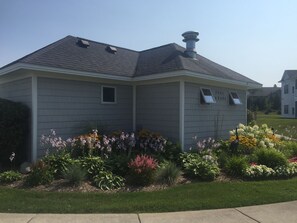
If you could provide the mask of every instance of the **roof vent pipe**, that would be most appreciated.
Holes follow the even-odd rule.
[[[195,46],[196,42],[200,40],[196,37],[200,34],[197,32],[192,31],[188,31],[182,34],[183,38],[184,37],[183,41],[186,42],[186,49],[185,54],[189,57],[195,59],[196,59],[196,55]]]

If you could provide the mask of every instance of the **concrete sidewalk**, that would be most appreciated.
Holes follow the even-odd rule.
[[[280,223],[284,222],[289,223],[297,223],[297,201],[289,202],[265,205],[236,208],[212,210],[180,212],[164,213],[140,214],[10,214],[0,213],[0,223],[53,223],[51,222],[60,223],[157,223],[163,223],[167,222],[174,223],[186,222],[209,223],[260,223]]]

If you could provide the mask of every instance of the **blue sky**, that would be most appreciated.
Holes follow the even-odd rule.
[[[0,0],[0,67],[68,35],[78,36],[135,50],[143,50],[174,42],[180,45],[185,46],[181,36],[183,32],[191,30],[198,31],[200,40],[196,46],[197,53],[220,64],[236,71],[266,86],[277,85],[285,69],[297,69],[297,1],[289,0],[191,0],[175,0],[68,0]]]

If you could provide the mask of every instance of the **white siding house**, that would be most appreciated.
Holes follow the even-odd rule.
[[[126,131],[136,131],[143,128],[158,132],[175,142],[179,142],[184,150],[189,149],[193,142],[192,137],[197,136],[199,140],[207,137],[224,138],[228,137],[228,130],[233,129],[240,123],[246,123],[246,93],[248,89],[262,87],[259,83],[203,57],[195,52],[195,42],[198,41],[196,32],[187,32],[182,35],[187,45],[186,49],[174,43],[139,52],[72,36],[68,36],[5,66],[0,69],[0,97],[24,103],[31,109],[31,149],[30,154],[32,162],[45,154],[38,142],[40,137],[51,129],[56,129],[57,133],[64,137],[72,137],[82,133],[86,125],[97,123],[105,131],[121,130]]]
[[[297,104],[297,95],[296,91],[297,79],[297,70],[285,70],[285,71],[281,80],[281,113],[282,117],[291,118],[297,118],[296,108]]]

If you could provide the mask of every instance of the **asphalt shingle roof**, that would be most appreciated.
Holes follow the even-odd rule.
[[[109,52],[105,48],[110,45],[88,40],[90,46],[86,48],[79,46],[78,41],[83,38],[68,36],[5,66],[0,69],[2,69],[16,63],[21,63],[74,70],[129,77],[133,77],[142,76],[173,71],[184,70],[192,71],[198,73],[226,79],[258,84],[260,84],[238,73],[216,63],[197,54],[197,60],[190,59],[184,54],[185,48],[173,43],[143,51],[140,52],[118,47],[115,54]]]
[[[291,78],[297,78],[297,70],[285,70],[281,80],[280,81],[280,82],[284,80],[285,78],[286,77],[290,79]]]

